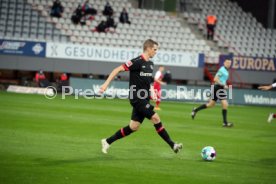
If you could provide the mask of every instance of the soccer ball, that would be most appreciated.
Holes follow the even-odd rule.
[[[215,159],[216,157],[216,153],[215,149],[211,146],[207,146],[203,148],[201,152],[201,155],[203,159],[207,161],[211,161]]]

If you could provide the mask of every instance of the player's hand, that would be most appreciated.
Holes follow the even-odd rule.
[[[157,96],[155,92],[153,92],[155,91],[151,92],[151,97],[154,102],[158,101],[157,100]]]
[[[101,94],[103,94],[107,88],[107,85],[104,84],[100,87],[99,92]]]
[[[224,85],[224,89],[228,89],[229,88],[228,85]]]
[[[258,89],[263,90],[269,90],[273,87],[271,86],[261,86],[259,87],[258,88]]]

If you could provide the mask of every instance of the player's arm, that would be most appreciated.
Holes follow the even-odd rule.
[[[219,74],[215,76],[214,80],[215,84],[218,84],[222,86],[226,89],[228,88],[226,84],[225,86],[219,79],[219,75],[221,74]]]
[[[154,87],[152,84],[150,87],[150,91],[152,99],[152,100],[156,101],[157,99],[157,95],[155,89],[154,91]]]
[[[154,81],[162,85],[165,85],[166,83],[159,79],[154,79]]]
[[[115,76],[117,76],[118,73],[125,71],[125,69],[122,64],[121,66],[119,66],[114,69],[113,70],[110,74],[106,81],[104,83],[100,88],[100,91],[98,92],[102,93],[106,90],[111,81],[113,80]]]
[[[167,84],[161,80],[160,79],[161,73],[162,72],[158,71],[155,76],[154,79],[154,81],[162,85],[163,85]]]
[[[258,87],[258,89],[265,90],[269,90],[276,87],[276,83],[274,83],[270,85],[262,86]]]

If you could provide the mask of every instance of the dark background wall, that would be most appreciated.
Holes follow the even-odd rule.
[[[53,59],[32,57],[4,55],[0,55],[0,69],[31,71],[37,71],[41,69],[47,72],[64,72],[71,73],[92,74],[96,74],[107,75],[111,72],[113,68],[117,67],[120,63],[107,62],[85,61],[76,60],[60,59]],[[270,84],[275,77],[275,72],[245,71],[236,71],[233,77],[233,81],[240,82],[247,84]],[[171,71],[173,79],[188,80],[195,80],[202,81],[204,73],[203,68],[175,67],[171,66],[166,68]],[[128,72],[123,72],[125,73],[119,74],[122,76],[128,76]],[[238,76],[243,80],[241,81],[236,77]],[[157,68],[155,66],[155,71]]]
[[[120,63],[108,62],[87,61],[81,60],[77,60],[46,58],[32,57],[20,56],[4,55],[0,55],[0,69],[18,70],[37,71],[41,69],[47,72],[62,72],[73,73],[90,74],[94,74],[107,75],[116,67],[120,65]],[[190,80],[203,80],[203,68],[190,68],[186,67],[166,66],[166,69],[171,71],[173,79]],[[128,76],[128,72],[123,72],[125,73],[119,74],[122,76]],[[157,69],[157,67],[154,68]]]
[[[268,25],[268,21],[269,3],[270,0],[230,0],[233,2],[237,2],[239,6],[241,6],[244,11],[247,12],[251,12],[254,17],[255,17],[266,29]],[[276,28],[276,19],[274,19],[274,28]],[[274,7],[275,8],[276,10],[276,7]],[[275,18],[275,15],[274,16]]]

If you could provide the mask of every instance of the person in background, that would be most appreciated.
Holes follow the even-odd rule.
[[[197,113],[200,111],[205,109],[214,107],[216,104],[217,100],[220,100],[222,107],[223,127],[232,127],[233,125],[233,123],[228,122],[227,117],[227,107],[228,109],[227,94],[226,89],[228,89],[227,81],[229,77],[229,69],[231,66],[231,60],[226,60],[225,59],[224,64],[217,72],[215,76],[214,81],[215,85],[213,86],[212,84],[213,90],[211,87],[212,91],[211,98],[208,103],[202,105],[196,108],[193,108],[191,115],[192,119],[194,119]]]
[[[107,1],[103,11],[103,15],[108,16],[112,16],[114,12],[113,9],[108,1]]]
[[[67,81],[68,79],[68,77],[66,73],[62,73],[60,77],[60,80],[63,81]]]
[[[259,86],[258,89],[267,91],[268,90],[273,89],[271,88],[276,88],[276,83],[274,83],[270,85]],[[276,118],[276,113],[270,113],[267,120],[268,123],[271,123],[272,120]]]
[[[154,110],[161,110],[159,106],[161,101],[161,85],[166,85],[166,84],[163,80],[163,73],[165,69],[165,67],[163,66],[159,66],[159,68],[155,75],[154,80],[154,85],[153,83],[155,93],[156,93],[157,98],[156,102],[156,106],[155,106]]]
[[[43,71],[44,70],[40,70],[40,71],[36,73],[35,78],[36,83],[37,81],[37,86],[42,87],[48,87],[50,84],[48,80],[49,79],[46,79],[45,75]]]
[[[96,27],[93,31],[100,32],[98,33],[102,33],[106,32],[107,26],[107,25],[106,21],[102,20]]]
[[[108,16],[110,17],[107,17],[106,24],[107,28],[109,28],[113,27],[114,29],[118,26],[115,24],[115,22],[112,16]]]
[[[163,80],[165,82],[168,84],[170,84],[172,80],[172,75],[170,71],[171,70],[167,70],[164,75]]]
[[[206,17],[207,35],[207,39],[209,40],[213,40],[214,35],[215,31],[215,29],[217,22],[217,17],[215,15],[211,14]]]
[[[125,23],[131,24],[131,21],[130,23],[128,13],[125,8],[123,8],[122,12],[121,12],[119,20],[120,20],[120,22],[124,24]]]
[[[64,10],[64,8],[61,3],[60,0],[56,0],[53,2],[53,6],[51,7],[51,11],[50,15],[53,17],[61,18],[62,16],[62,14]]]
[[[97,14],[97,10],[92,7],[92,6],[89,2],[89,0],[86,0],[83,4],[81,8],[84,15],[88,15],[88,14],[93,16]]]
[[[71,17],[71,21],[75,24],[79,24],[82,17],[83,17],[83,14],[80,3],[78,6],[74,11],[72,16]]]

